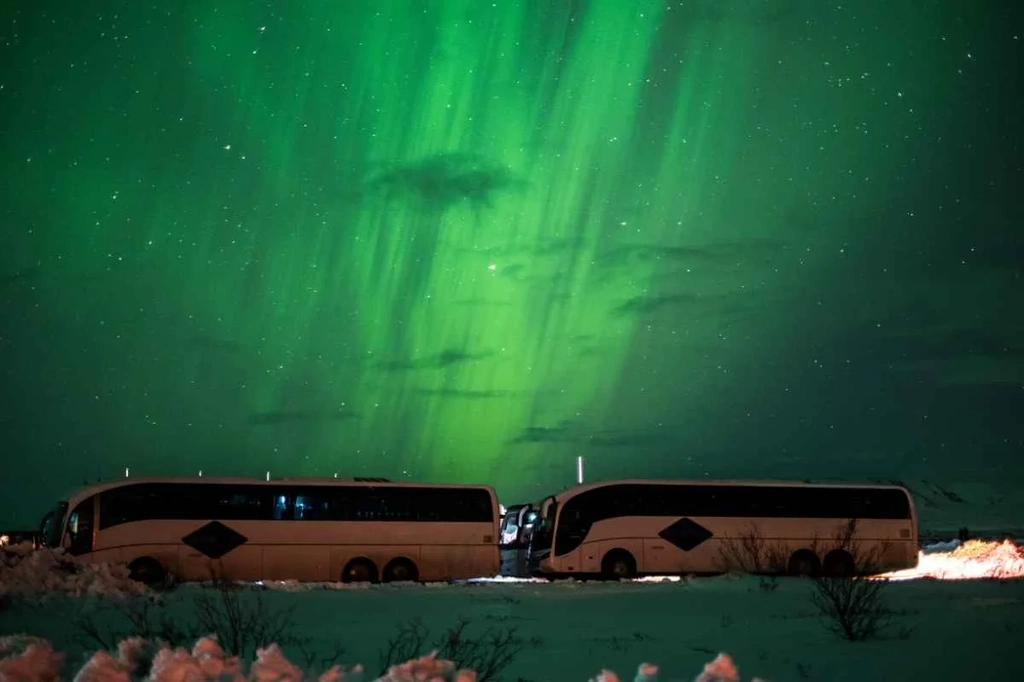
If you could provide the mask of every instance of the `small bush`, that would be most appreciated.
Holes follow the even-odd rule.
[[[813,582],[812,603],[826,622],[826,627],[832,632],[849,641],[860,641],[878,637],[889,624],[895,612],[885,604],[884,591],[888,584],[888,580],[859,576],[850,578],[840,578],[818,577]]]
[[[216,578],[211,584],[204,586],[194,600],[191,617],[183,620],[167,612],[167,599],[160,594],[128,597],[112,597],[104,601],[96,613],[79,617],[75,622],[78,631],[93,645],[108,651],[116,650],[118,642],[131,638],[144,640],[156,646],[182,647],[203,637],[213,637],[226,654],[244,659],[253,657],[261,646],[271,643],[298,651],[304,657],[306,666],[332,664],[342,655],[341,649],[319,659],[310,652],[310,638],[297,635],[298,629],[293,616],[294,607],[273,608],[265,599],[266,592]]]
[[[789,557],[784,547],[776,543],[769,543],[764,537],[758,525],[752,522],[746,532],[742,536],[724,538],[719,549],[719,563],[722,569],[727,571],[736,570],[751,574],[764,574],[785,573]]]
[[[522,650],[524,645],[515,628],[487,628],[473,636],[468,630],[469,620],[462,618],[431,642],[429,631],[420,619],[416,618],[400,626],[396,634],[379,654],[380,676],[386,678],[393,667],[405,661],[416,660],[430,651],[439,659],[452,662],[456,670],[475,670],[477,682],[489,682],[499,679],[500,675]]]
[[[865,551],[857,540],[857,522],[852,518],[833,539],[833,546],[848,553],[852,559],[855,575],[848,577],[817,576],[813,580],[812,603],[830,631],[849,641],[860,641],[880,637],[897,613],[887,605],[885,592],[889,584],[887,579],[868,576],[878,573],[879,557],[884,548],[879,546],[873,551]],[[909,630],[903,630],[903,636],[909,636]]]

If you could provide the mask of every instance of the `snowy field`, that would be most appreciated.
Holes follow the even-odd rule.
[[[917,571],[900,574],[881,586],[879,606],[885,626],[877,637],[851,643],[828,629],[833,623],[815,604],[816,584],[812,580],[739,576],[623,583],[596,583],[496,580],[454,585],[397,585],[358,587],[336,585],[182,586],[161,594],[142,592],[115,566],[72,572],[60,556],[47,551],[7,553],[0,578],[0,635],[23,634],[40,639],[4,638],[0,677],[4,682],[57,679],[102,680],[144,679],[129,676],[114,659],[100,655],[85,665],[97,650],[139,651],[139,644],[123,641],[133,636],[169,639],[186,650],[166,652],[138,669],[164,669],[152,679],[187,680],[183,671],[220,666],[208,640],[200,642],[195,660],[186,653],[207,630],[218,630],[222,644],[252,662],[259,647],[276,641],[291,668],[271,650],[262,652],[263,667],[252,679],[313,679],[337,663],[350,671],[359,662],[365,669],[357,678],[370,681],[383,675],[391,664],[434,651],[480,671],[480,678],[516,682],[593,679],[604,669],[616,670],[623,679],[634,679],[640,663],[656,663],[661,680],[692,680],[720,652],[728,652],[744,679],[801,680],[1024,679],[1024,664],[1016,649],[1024,635],[1023,552],[1011,543],[952,543],[927,549]],[[55,678],[56,665],[42,641],[61,654],[62,673]],[[727,664],[719,677],[708,674],[704,680],[731,679]],[[402,669],[395,669],[391,679],[402,679]],[[155,652],[142,647],[147,662]]]

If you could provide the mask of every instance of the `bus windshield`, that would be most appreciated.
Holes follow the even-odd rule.
[[[534,550],[546,550],[551,548],[555,518],[558,506],[554,497],[548,497],[541,505],[541,516],[536,522],[531,539],[531,545]]]
[[[61,527],[68,504],[66,501],[62,501],[56,507],[45,514],[40,524],[38,540],[41,546],[53,548],[57,547],[60,543],[60,539]]]

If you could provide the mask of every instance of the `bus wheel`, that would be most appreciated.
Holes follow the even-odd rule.
[[[850,553],[841,549],[837,549],[829,552],[825,557],[823,563],[823,575],[830,577],[835,577],[839,578],[852,577],[856,572],[856,568],[854,560]]]
[[[636,562],[633,556],[628,551],[620,549],[613,549],[607,553],[603,559],[601,564],[602,576],[606,579],[617,580],[634,578],[637,574]]]
[[[358,583],[365,582],[374,583],[378,582],[378,575],[376,566],[372,561],[364,557],[360,557],[352,560],[346,565],[342,575],[342,581],[346,583]]]
[[[792,576],[815,576],[819,574],[821,569],[820,561],[815,553],[808,549],[800,549],[793,553],[788,561],[787,573]]]
[[[129,575],[130,579],[137,581],[151,587],[161,584],[166,580],[166,571],[160,562],[150,557],[141,557],[134,560],[128,564]]]
[[[414,563],[410,560],[403,557],[392,559],[385,567],[383,573],[383,582],[416,582],[418,579],[418,571]]]

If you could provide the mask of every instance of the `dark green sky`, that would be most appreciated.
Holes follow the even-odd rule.
[[[1024,479],[1024,236],[1020,68],[1024,26],[1013,3],[860,0],[842,5],[814,0],[589,0],[364,0],[282,3],[194,0],[171,3],[4,2],[0,10],[0,338],[3,475],[0,485],[0,522],[31,525],[51,502],[88,478],[133,474],[352,475],[494,483],[507,503],[537,498],[571,482],[575,455],[585,455],[589,477],[650,476],[917,477],[1016,483]]]

